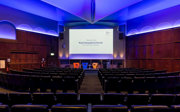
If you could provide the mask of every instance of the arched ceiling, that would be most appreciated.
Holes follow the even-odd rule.
[[[43,17],[54,20],[58,21],[60,25],[68,25],[89,24],[104,24],[115,25],[124,24],[127,20],[135,18],[141,16],[145,15],[162,10],[168,8],[178,5],[180,5],[180,0],[0,0],[0,4],[3,5],[23,11],[29,13]]]

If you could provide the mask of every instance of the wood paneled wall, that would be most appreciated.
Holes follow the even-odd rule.
[[[54,65],[57,65],[58,59],[58,38],[56,37],[46,35],[35,33],[25,31],[17,30],[16,31],[16,40],[10,40],[0,39],[0,59],[5,59],[10,58],[11,60],[10,65],[10,69],[21,70],[23,69],[21,68],[27,68],[31,69],[34,68],[38,68],[40,67],[42,58],[45,58],[46,64],[47,65],[48,65],[50,56],[50,52],[54,52],[56,56],[52,57],[51,56],[51,61],[53,57],[54,58],[54,62],[51,62],[51,64],[54,63]]]
[[[162,70],[166,70],[169,72],[176,71],[180,71],[180,28],[173,28],[175,29],[171,29],[159,31],[143,34],[136,35],[128,37],[127,36],[126,53],[126,63],[127,67],[143,68],[148,69]]]

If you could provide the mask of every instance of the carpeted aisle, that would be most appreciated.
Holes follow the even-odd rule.
[[[87,72],[86,71],[85,76],[80,89],[79,92],[80,93],[103,93],[102,87],[99,80],[98,75],[98,74],[99,73],[95,72],[90,73],[92,72]]]

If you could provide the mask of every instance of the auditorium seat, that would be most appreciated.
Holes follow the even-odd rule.
[[[158,89],[158,93],[164,93],[168,92],[167,89],[169,83],[167,83],[168,81],[168,77],[166,77],[162,76],[164,77],[159,77],[155,78],[157,79],[156,87],[158,88],[157,91]]]
[[[156,85],[157,87],[157,79],[154,77],[146,77],[145,88],[145,90],[148,90],[150,94],[151,93],[156,93],[157,89]]]
[[[52,76],[52,81],[51,88],[53,92],[56,92],[56,90],[63,90],[64,92],[64,85],[63,87],[64,83],[64,81],[62,77],[63,76]]]
[[[40,81],[41,82],[40,85],[40,91],[42,92],[46,92],[47,89],[51,89],[52,85],[51,86],[52,82],[51,77],[49,76],[43,76]]]
[[[143,105],[139,106],[138,104],[138,106],[134,105],[132,105],[131,112],[171,112],[171,110],[168,106],[160,105]]]
[[[151,99],[151,101],[150,101],[152,105],[168,105],[169,106],[173,104],[175,96],[174,94],[152,94]]]
[[[174,103],[173,104],[172,106],[171,104],[172,112],[180,112],[180,94],[176,94]]]
[[[133,81],[133,86],[132,84],[133,91],[138,91],[140,93],[145,93],[145,78],[143,77],[135,77]]]
[[[40,83],[41,77],[38,75],[32,75],[34,76],[29,76],[29,81],[30,79],[29,83],[30,82],[29,86],[30,84],[30,88],[31,92],[35,92],[39,87],[40,89]]]
[[[9,110],[9,106],[7,105],[0,105],[0,112],[11,112]]]
[[[31,94],[29,93],[25,93],[22,92],[18,93],[11,93],[9,94],[10,102],[11,105],[18,104],[25,104],[32,103],[32,101]]]
[[[168,90],[166,90],[170,93],[178,93],[179,92],[178,88],[180,87],[180,76],[168,76],[168,80],[167,85]]]
[[[113,105],[122,104],[122,105],[126,104],[126,95],[125,94],[115,93],[105,93],[103,96],[103,104]]]
[[[87,106],[85,105],[53,105],[51,109],[51,112],[87,112]]]
[[[48,106],[46,105],[13,105],[11,108],[11,112],[48,112]]]
[[[118,91],[129,91],[127,92],[132,93],[133,89],[133,78],[129,77],[125,77],[121,78],[121,80],[119,82],[118,90],[119,89]]]
[[[172,105],[171,108],[172,108],[171,112],[180,112],[180,105]]]
[[[103,85],[104,83],[104,90],[105,92],[112,91],[117,91],[118,87],[118,81],[121,79],[118,77],[116,77],[112,75],[112,76],[106,78],[106,81],[105,79]]]
[[[96,104],[100,104],[101,102],[101,94],[99,93],[82,93],[81,92],[80,97],[79,103],[82,104],[89,104],[87,103]]]
[[[33,93],[33,104],[43,104],[51,106],[55,104],[55,100],[54,95],[53,93]]]
[[[65,77],[64,78],[64,86],[63,84],[64,88],[64,92],[67,92],[69,90],[73,90],[77,93],[80,87],[79,82],[78,84],[79,80],[80,79],[77,79],[73,76],[67,76]]]
[[[78,97],[76,93],[57,93],[55,94],[56,96],[56,101],[58,104],[71,105],[78,104],[77,97]]]
[[[128,106],[133,105],[145,105],[149,104],[149,94],[128,94],[127,97],[127,104]]]
[[[176,94],[174,104],[176,105],[180,105],[180,94]]]
[[[17,90],[24,91],[29,91],[30,87],[31,87],[30,82],[30,78],[27,76],[23,75],[19,75],[17,79],[16,80],[16,86]]]
[[[0,93],[0,104],[9,104],[9,101],[8,94],[4,93]]]
[[[127,106],[119,105],[93,105],[92,108],[92,112],[128,112],[128,107]]]

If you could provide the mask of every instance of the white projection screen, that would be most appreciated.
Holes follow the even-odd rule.
[[[113,57],[113,29],[70,29],[69,32],[69,49],[70,59],[112,59]]]

